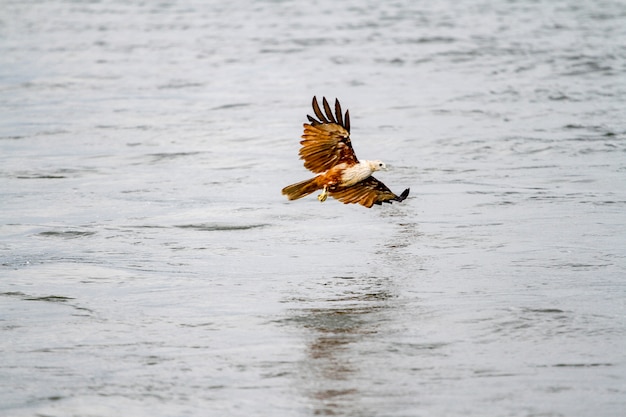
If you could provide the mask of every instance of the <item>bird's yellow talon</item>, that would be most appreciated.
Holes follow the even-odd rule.
[[[322,193],[318,195],[317,199],[321,202],[327,201],[326,200],[328,196],[328,192],[326,187],[324,187]]]

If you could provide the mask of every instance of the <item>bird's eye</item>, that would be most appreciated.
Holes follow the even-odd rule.
[[[384,165],[381,163],[379,163],[379,167],[382,167]]]

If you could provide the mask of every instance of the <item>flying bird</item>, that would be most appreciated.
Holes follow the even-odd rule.
[[[352,203],[358,203],[369,208],[376,204],[400,202],[406,199],[409,194],[410,188],[405,189],[400,195],[394,194],[388,187],[372,176],[373,171],[386,170],[386,165],[380,160],[357,160],[350,138],[350,119],[348,110],[343,117],[339,100],[335,100],[334,116],[325,96],[322,101],[324,113],[320,109],[317,99],[313,96],[312,105],[317,119],[309,115],[307,117],[310,123],[305,123],[299,154],[304,161],[304,166],[317,175],[312,178],[285,187],[281,192],[290,200],[299,199],[321,189],[318,200],[323,203],[329,195],[345,204]]]

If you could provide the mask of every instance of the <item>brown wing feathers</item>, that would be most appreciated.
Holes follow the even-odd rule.
[[[345,204],[354,203],[358,203],[369,208],[375,204],[380,205],[383,203],[391,203],[394,201],[400,202],[407,198],[410,189],[404,190],[400,196],[396,195],[386,186],[374,177],[370,177],[362,181],[354,186],[341,189],[335,191],[331,191],[332,196]]]
[[[324,113],[321,109],[315,96],[311,103],[317,120],[308,114],[307,118],[311,123],[304,124],[304,132],[301,143],[300,156],[304,161],[304,166],[315,173],[321,173],[342,162],[352,165],[359,162],[354,153],[349,136],[349,115],[348,110],[343,118],[339,101],[335,100],[335,115],[333,115],[332,110],[326,99],[322,101]]]
[[[348,110],[343,116],[339,100],[335,100],[334,112],[324,96],[322,100],[323,112],[315,96],[313,97],[312,105],[315,116],[306,115],[310,123],[305,123],[299,154],[306,168],[317,174],[324,173],[337,164],[344,163],[350,166],[358,163],[350,139],[350,118]],[[409,193],[409,189],[404,190],[400,196],[395,194],[381,182],[372,176],[350,187],[329,190],[333,197],[344,203],[358,203],[369,208],[376,204],[389,203],[406,199]]]

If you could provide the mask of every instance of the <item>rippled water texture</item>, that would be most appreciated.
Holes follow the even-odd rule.
[[[6,1],[0,7],[0,414],[4,416],[286,416],[621,416],[626,408],[626,142],[626,5],[620,1],[252,1]],[[377,176],[397,193],[411,186],[411,197],[402,203],[368,209],[309,198],[289,203],[280,193],[281,187],[310,176],[297,157],[301,130],[313,95],[339,98],[352,115],[352,139],[359,158],[384,160],[391,169]]]

